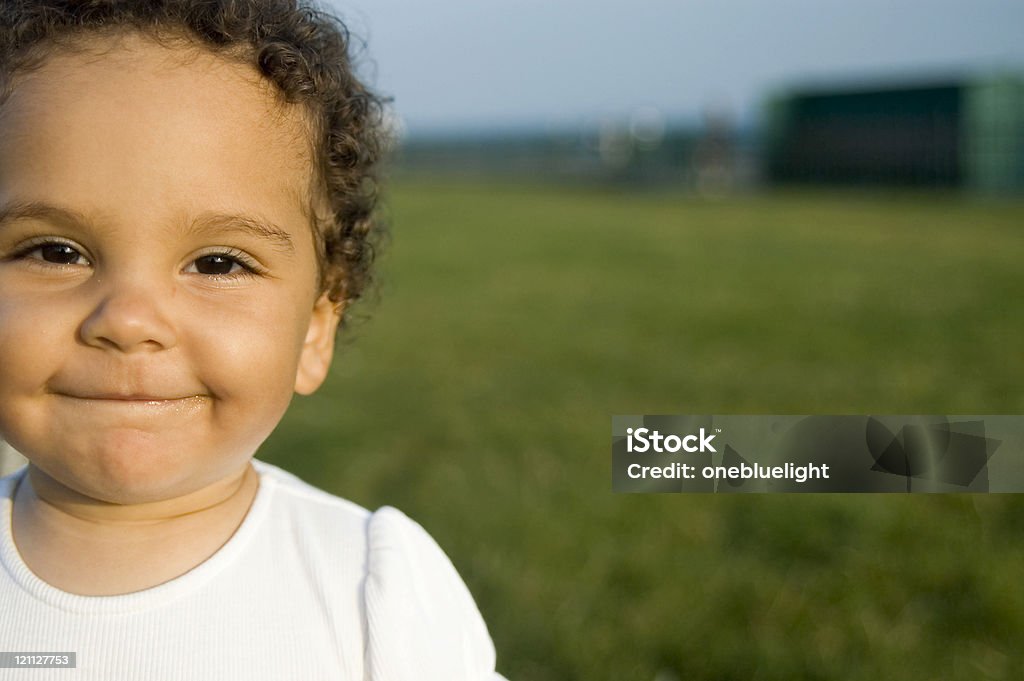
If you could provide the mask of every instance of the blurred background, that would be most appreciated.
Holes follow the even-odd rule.
[[[382,251],[379,295],[355,308],[326,387],[314,397],[300,398],[258,456],[370,508],[394,504],[424,525],[447,551],[477,599],[497,646],[499,669],[513,681],[597,680],[1012,679],[1022,678],[1024,503],[1018,495],[613,495],[609,476],[612,414],[1022,414],[1024,401],[1024,4],[1016,0],[705,1],[469,0],[333,0],[331,6],[367,44],[360,68],[379,91],[394,98],[390,122],[397,139],[384,208],[393,235]]]
[[[422,523],[449,554],[476,597],[497,645],[499,669],[513,681],[916,680],[1024,679],[1024,588],[1024,503],[1017,495],[779,496],[614,495],[610,490],[610,416],[641,413],[1024,414],[1024,4],[1018,1],[642,0],[445,0],[337,0],[331,5],[366,42],[362,71],[394,103],[391,124],[398,137],[385,204],[393,235],[382,254],[379,298],[357,308],[324,391],[295,405],[260,455],[366,507],[394,504]]]

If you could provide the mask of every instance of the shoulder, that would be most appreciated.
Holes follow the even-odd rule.
[[[268,507],[264,512],[270,525],[279,532],[306,537],[327,551],[332,546],[339,550],[351,551],[364,538],[371,513],[360,505],[317,488],[291,473],[271,464],[254,459],[252,463],[260,477],[261,492],[267,500]]]
[[[395,508],[385,506],[371,514],[368,525],[368,570],[364,590],[367,625],[366,661],[370,678],[376,680],[436,679],[448,681],[494,681],[502,678],[495,673],[495,650],[484,621],[470,593],[447,556],[423,527]]]
[[[320,510],[326,513],[349,515],[365,520],[369,518],[370,512],[356,503],[329,493],[310,484],[284,469],[253,458],[252,463],[254,468],[260,476],[261,483],[269,483],[275,487],[275,493],[282,497],[284,502]]]
[[[469,591],[448,557],[424,528],[397,509],[387,506],[371,512],[359,505],[326,492],[273,465],[253,459],[254,467],[269,487],[273,487],[274,507],[271,523],[282,528],[305,556],[306,562],[320,566],[329,565],[350,576],[360,573],[366,676],[371,681],[502,681],[494,671],[495,652],[487,627]],[[330,592],[337,584],[324,584],[323,588]]]

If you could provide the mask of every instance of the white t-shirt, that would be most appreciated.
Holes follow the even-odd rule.
[[[261,482],[248,514],[230,540],[206,561],[173,580],[142,591],[113,596],[84,596],[64,592],[41,580],[28,569],[13,542],[11,526],[13,493],[26,468],[0,480],[0,650],[8,652],[76,653],[76,670],[0,668],[0,679],[103,681],[130,679],[162,681],[242,680],[361,681],[503,681],[494,670],[495,652],[485,624],[473,600],[448,558],[422,527],[391,506],[373,512],[311,486],[273,465],[253,460]]]

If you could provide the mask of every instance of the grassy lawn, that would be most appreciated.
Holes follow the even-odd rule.
[[[1019,679],[1024,618],[1024,502],[1017,496],[751,496],[613,495],[610,491],[610,415],[650,413],[1024,413],[1024,202],[922,194],[782,193],[711,202],[686,197],[474,184],[396,185],[389,196],[393,238],[382,261],[380,301],[356,309],[362,315],[343,336],[328,385],[315,397],[299,398],[259,456],[368,508],[394,504],[424,525],[450,555],[477,598],[496,642],[500,670],[513,681],[793,679]]]

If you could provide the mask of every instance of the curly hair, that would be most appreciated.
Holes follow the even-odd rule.
[[[380,187],[379,162],[389,142],[383,119],[386,100],[372,92],[354,73],[350,32],[338,18],[312,4],[312,0],[3,0],[0,4],[0,107],[11,96],[15,75],[39,68],[56,48],[73,50],[94,38],[139,33],[159,43],[199,47],[255,68],[272,83],[286,103],[302,104],[313,164],[308,211],[317,249],[320,290],[336,304],[346,306],[361,296],[371,281],[374,255],[385,229],[376,212]]]

